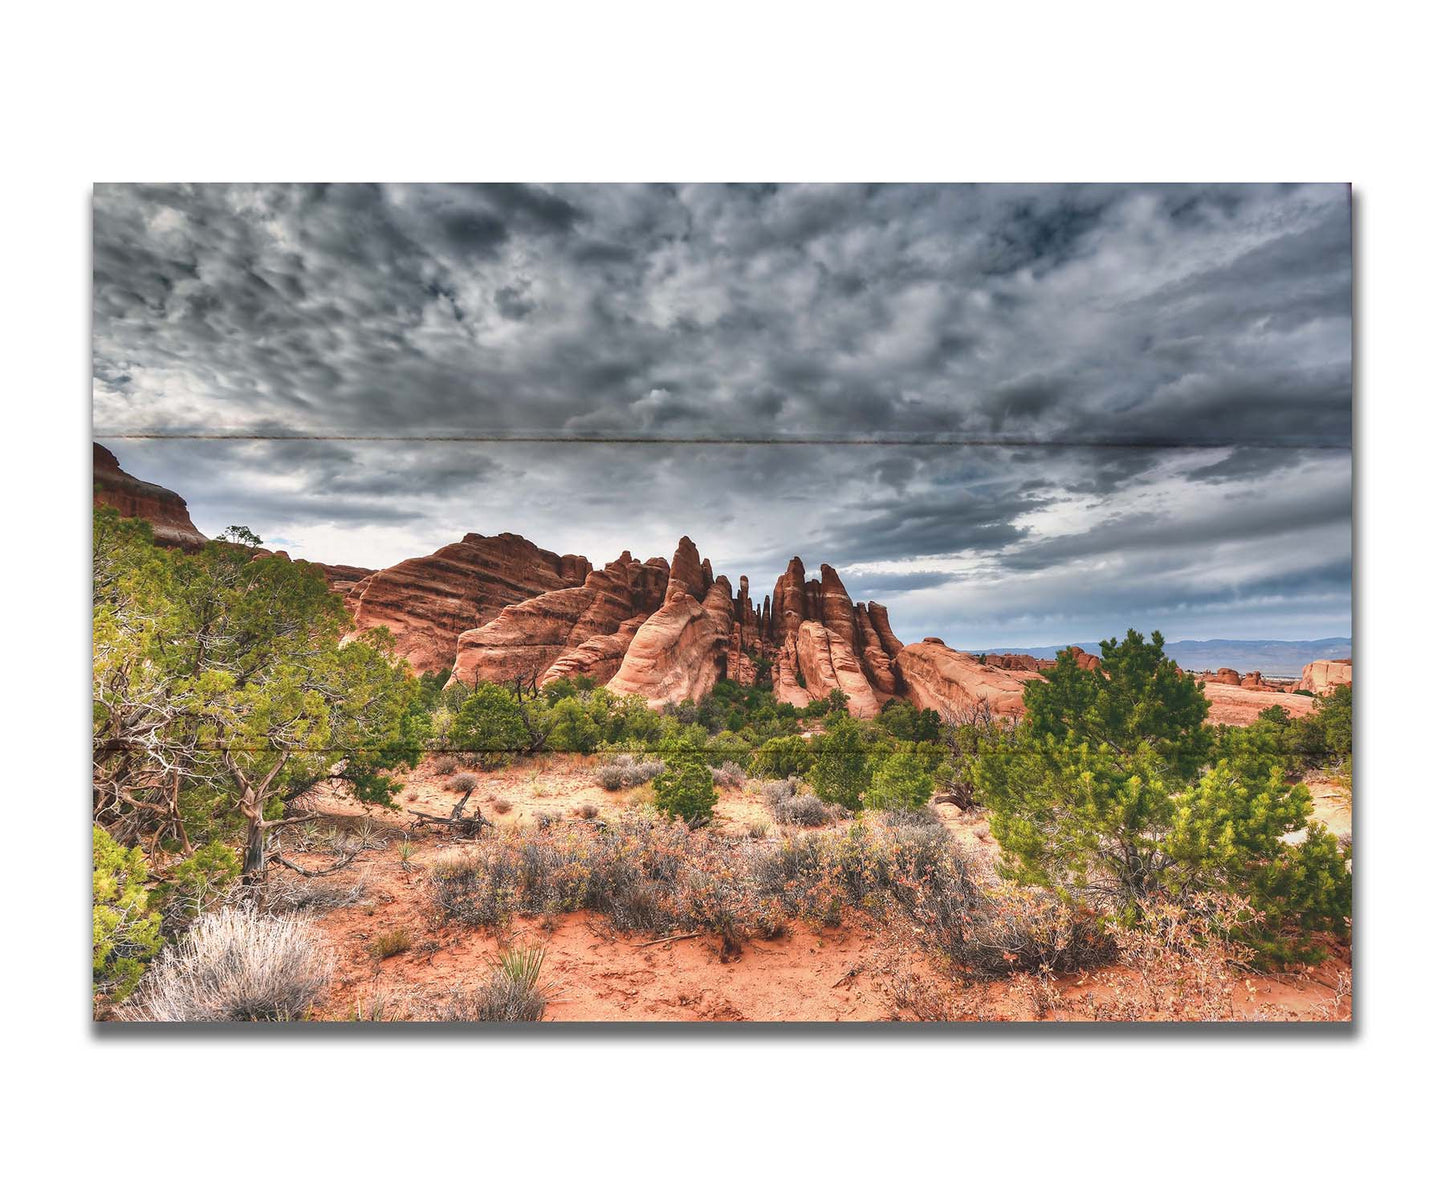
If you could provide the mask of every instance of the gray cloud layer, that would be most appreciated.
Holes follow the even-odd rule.
[[[1338,635],[1349,631],[1351,260],[1348,192],[1340,186],[942,187],[100,186],[95,194],[95,426],[131,471],[181,490],[204,530],[240,520],[317,558],[377,565],[428,550],[468,530],[517,530],[561,552],[665,554],[685,529],[721,570],[769,585],[789,554],[846,567],[856,595],[885,596],[905,632],[975,645],[1098,637],[1130,623],[1162,623],[1171,637]],[[120,441],[125,432],[857,438],[923,437],[1004,445],[831,447],[590,444]]]

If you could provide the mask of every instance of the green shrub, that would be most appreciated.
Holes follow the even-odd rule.
[[[922,757],[912,751],[898,751],[886,757],[878,766],[864,795],[864,806],[880,810],[920,809],[930,801],[933,791],[933,772]]]
[[[1340,929],[1350,912],[1350,876],[1336,842],[1311,833],[1297,849],[1280,838],[1305,831],[1311,806],[1307,789],[1288,784],[1276,734],[1267,724],[1221,734],[1206,727],[1207,702],[1200,686],[1163,655],[1163,637],[1156,631],[1149,642],[1132,630],[1123,641],[1103,641],[1101,670],[1084,671],[1068,656],[1025,688],[1029,716],[1014,732],[981,751],[973,768],[1001,854],[1001,871],[1018,882],[1049,888],[1071,899],[1104,904],[1126,923],[1134,922],[1147,901],[1162,896],[1181,900],[1205,894],[1244,895],[1261,918],[1255,937],[1260,950],[1270,956],[1283,942],[1302,954],[1312,932]]]
[[[168,929],[182,927],[215,903],[225,898],[231,885],[240,874],[241,862],[237,853],[217,839],[196,850],[191,856],[171,866],[167,874],[167,881],[155,894],[162,903]]]
[[[771,738],[758,748],[752,759],[751,770],[755,777],[785,780],[792,777],[803,777],[811,769],[815,759],[808,741],[798,735]]]
[[[675,746],[663,752],[665,771],[653,779],[654,798],[662,813],[682,819],[691,827],[698,827],[710,820],[717,793],[710,767],[701,751],[685,746]]]
[[[861,795],[869,784],[866,747],[859,722],[845,713],[831,715],[826,731],[811,742],[816,759],[808,778],[822,801],[853,811],[858,809]]]
[[[484,765],[496,765],[505,761],[509,755],[530,750],[534,743],[522,706],[510,691],[494,683],[482,682],[461,707],[452,726],[450,735],[454,747],[480,757]]]
[[[135,987],[150,960],[159,952],[162,942],[160,913],[152,908],[150,891],[145,887],[150,868],[140,848],[127,848],[114,841],[101,827],[93,828],[93,988],[97,995],[115,1002],[125,998]]]

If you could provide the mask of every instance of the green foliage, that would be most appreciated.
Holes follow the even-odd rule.
[[[934,783],[934,771],[927,757],[910,748],[893,752],[881,760],[872,775],[872,779],[864,794],[864,807],[883,810],[904,809],[919,809],[926,805],[932,796]]]
[[[239,856],[219,839],[214,839],[194,851],[192,855],[171,865],[166,872],[166,881],[157,889],[155,897],[164,904],[170,922],[178,916],[181,921],[187,921],[200,914],[211,904],[224,896],[228,888],[240,874],[241,864]]]
[[[1327,694],[1315,697],[1312,711],[1304,716],[1294,717],[1278,705],[1264,710],[1248,730],[1259,738],[1271,740],[1290,773],[1301,773],[1308,769],[1323,769],[1336,772],[1348,782],[1352,769],[1352,687],[1343,684]],[[1229,741],[1238,739],[1238,729],[1220,727],[1215,734],[1216,749],[1223,749]]]
[[[1130,629],[1123,641],[1106,639],[1101,646],[1101,668],[1084,670],[1072,656],[1060,655],[1055,668],[1043,671],[1043,679],[1029,682],[1024,691],[1030,726],[1037,736],[1082,741],[1130,754],[1146,747],[1159,758],[1167,775],[1188,778],[1205,762],[1211,741],[1203,725],[1209,709],[1202,683],[1178,670],[1176,663],[1164,656],[1164,637],[1156,630],[1147,643],[1139,632]]]
[[[751,768],[752,776],[785,780],[791,777],[804,777],[813,766],[815,758],[809,742],[801,736],[789,736],[775,737],[764,742],[757,750],[752,759]]]
[[[241,817],[247,822],[253,858],[262,859],[264,826],[284,805],[325,778],[348,782],[362,801],[388,804],[399,784],[388,770],[418,760],[426,715],[415,704],[420,688],[392,655],[390,633],[377,629],[342,645],[348,617],[317,567],[278,557],[256,557],[247,542],[217,541],[186,554],[149,547],[148,529],[102,508],[94,516],[93,703],[95,817],[116,830],[136,831],[163,815],[163,830],[193,820],[227,834]]]
[[[860,722],[843,712],[832,715],[824,732],[813,740],[811,746],[816,758],[808,778],[818,796],[826,802],[851,810],[858,810],[861,794],[869,786],[868,752]]]
[[[93,830],[93,987],[97,995],[115,1002],[123,999],[134,989],[149,961],[161,950],[161,914],[152,907],[150,892],[146,886],[150,868],[140,848],[126,848],[115,841],[98,825]]]
[[[249,526],[239,525],[232,525],[225,528],[220,537],[221,540],[252,548],[259,547],[263,541],[250,530]]]
[[[1127,920],[1154,894],[1184,899],[1206,892],[1241,893],[1266,917],[1261,944],[1281,945],[1285,927],[1304,935],[1341,924],[1349,909],[1348,872],[1338,848],[1312,835],[1296,850],[1280,841],[1286,834],[1303,831],[1309,811],[1309,792],[1286,781],[1277,734],[1267,726],[1213,734],[1203,723],[1207,709],[1201,691],[1163,656],[1158,632],[1149,644],[1132,630],[1124,640],[1104,642],[1101,672],[1084,671],[1068,658],[1026,689],[1030,715],[1022,725],[985,743],[974,765],[974,781],[986,799],[1005,874],[1018,881],[1051,888],[1071,898],[1102,899]]]
[[[505,755],[528,751],[532,742],[522,705],[511,691],[495,683],[481,682],[459,710],[450,731],[450,746],[458,750],[480,754],[490,763],[498,763]]]
[[[680,818],[694,828],[710,820],[717,793],[710,769],[702,751],[689,745],[675,743],[664,750],[662,756],[666,769],[652,780],[654,795],[658,808],[665,814]]]
[[[914,742],[937,742],[942,734],[942,722],[938,712],[929,708],[920,711],[907,702],[897,698],[888,700],[877,720],[877,724],[899,740]]]
[[[596,750],[603,738],[603,728],[582,700],[575,695],[560,695],[552,705],[550,712],[551,720],[548,747],[553,750],[581,753],[590,753]]]
[[[729,761],[743,762],[748,759],[751,749],[747,739],[740,733],[728,729],[709,739],[707,746],[710,763],[716,765]]]

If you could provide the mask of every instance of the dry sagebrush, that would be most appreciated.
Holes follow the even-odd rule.
[[[333,969],[333,957],[309,921],[295,915],[276,916],[230,907],[202,915],[174,946],[167,949],[143,981],[139,993],[123,1014],[125,1019],[170,1022],[284,1021],[305,1019],[329,987]]]

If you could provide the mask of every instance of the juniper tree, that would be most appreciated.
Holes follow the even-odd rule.
[[[1270,933],[1263,943],[1284,951],[1283,929],[1295,928],[1305,934],[1339,926],[1350,911],[1350,880],[1335,839],[1310,819],[1309,791],[1287,781],[1279,750],[1265,729],[1211,739],[1202,687],[1165,657],[1159,632],[1148,641],[1132,629],[1122,641],[1104,641],[1099,669],[1088,671],[1066,656],[1025,689],[1027,719],[1011,731],[987,742],[974,764],[974,780],[985,801],[1006,876],[1104,905],[1129,919],[1152,894],[1187,899],[1203,891],[1241,893],[1263,914]],[[1300,844],[1284,843],[1291,833]]]

